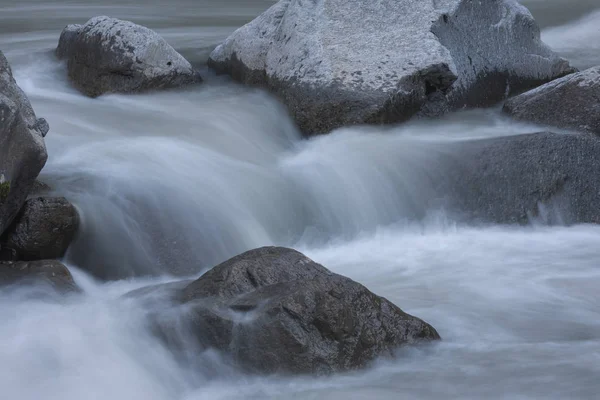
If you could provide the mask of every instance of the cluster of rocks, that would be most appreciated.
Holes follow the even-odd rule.
[[[238,82],[267,89],[284,103],[300,129],[306,135],[320,134],[349,125],[398,123],[414,117],[434,117],[461,108],[491,106],[508,99],[503,110],[519,119],[561,128],[600,133],[598,109],[599,66],[580,73],[547,47],[540,39],[539,27],[527,9],[513,0],[453,0],[426,2],[419,0],[386,0],[370,4],[362,0],[321,0],[310,3],[280,0],[260,16],[237,30],[211,53],[207,64],[219,74],[228,74]],[[159,35],[149,29],[130,22],[102,16],[93,18],[83,25],[69,25],[62,32],[55,54],[66,61],[69,76],[74,85],[91,98],[106,93],[128,93],[176,87],[203,82],[199,73]]]
[[[431,325],[406,313],[390,302],[350,279],[333,273],[295,250],[271,247],[249,251],[215,267],[195,281],[186,281],[138,290],[126,297],[143,298],[162,296],[161,301],[169,306],[166,316],[156,312],[152,321],[156,331],[169,344],[177,344],[178,340],[171,330],[171,318],[178,318],[186,324],[199,352],[209,348],[218,349],[238,367],[257,373],[331,373],[364,367],[380,356],[393,357],[396,349],[404,345],[437,340],[441,337]],[[77,231],[79,217],[73,205],[63,198],[35,196],[49,189],[35,180],[47,158],[43,137],[48,133],[47,123],[36,118],[27,99],[14,80],[2,53],[4,83],[11,91],[3,89],[0,142],[7,145],[3,154],[3,186],[0,216],[3,224],[0,239],[0,254],[5,261],[0,262],[0,284],[46,284],[60,291],[78,290],[67,267],[55,259],[63,256]],[[94,95],[111,91],[112,82],[121,82],[118,74],[95,83],[94,87],[79,85],[86,94]],[[89,43],[84,38],[76,39],[69,32],[84,35],[95,30],[82,27],[68,27],[61,37],[61,46],[68,40]],[[69,68],[87,68],[83,73],[72,73],[72,77],[95,76],[100,72],[90,70],[89,65],[81,66],[79,61],[69,61]],[[85,57],[85,50],[70,54],[70,50],[59,46],[59,54],[68,57]],[[96,18],[85,26],[108,26],[115,29],[105,18]],[[136,91],[149,85],[132,83],[128,90]],[[29,158],[15,160],[22,163],[12,168],[17,154]],[[141,32],[130,23],[122,23],[134,32]],[[165,84],[153,75],[152,80],[160,86]],[[95,44],[102,47],[104,42],[100,41]],[[173,306],[179,311],[175,316]]]
[[[493,105],[505,101],[503,111],[519,120],[579,132],[571,135],[542,132],[537,134],[444,144],[444,151],[432,156],[431,162],[439,165],[423,179],[433,181],[435,200],[470,221],[505,223],[526,223],[540,214],[545,205],[559,206],[564,223],[598,223],[600,183],[594,178],[600,170],[597,152],[600,148],[600,133],[600,66],[579,72],[547,47],[540,39],[539,29],[528,9],[513,0],[462,0],[428,1],[412,0],[367,2],[360,0],[321,0],[310,2],[280,0],[256,19],[237,30],[211,53],[208,64],[219,73],[228,74],[238,82],[265,88],[282,100],[304,135],[326,133],[336,128],[352,125],[397,123],[412,118],[434,117],[452,110]]]
[[[42,118],[37,118],[28,99],[13,78],[11,69],[4,55],[0,51],[0,285],[12,284],[22,279],[48,282],[61,290],[74,285],[71,275],[64,265],[54,260],[63,256],[77,231],[79,219],[76,209],[64,197],[30,197],[44,188],[36,180],[47,159],[47,154],[44,139],[49,129],[48,123]]]
[[[488,106],[507,100],[503,110],[519,119],[556,127],[600,134],[600,66],[580,73],[541,42],[539,30],[529,11],[513,0],[447,0],[441,1],[401,0],[319,0],[308,2],[281,0],[259,17],[237,30],[211,53],[208,65],[242,83],[266,88],[283,101],[302,132],[310,136],[348,125],[398,123],[414,117],[433,117],[460,108]],[[379,356],[394,356],[394,350],[403,345],[441,339],[434,328],[348,278],[333,273],[292,249],[269,247],[249,251],[211,269],[199,279],[145,288],[126,296],[167,304],[168,313],[154,312],[151,323],[158,335],[174,346],[185,345],[171,328],[174,307],[201,351],[207,348],[217,349],[239,367],[259,373],[330,373],[364,367]],[[573,213],[573,222],[600,222],[598,215],[600,186],[598,182],[600,141],[590,134],[570,135],[547,133],[452,143],[454,157],[438,160],[445,175],[436,185],[451,199],[450,206],[474,219],[504,223],[525,222],[540,203],[559,198]],[[80,219],[75,208],[64,198],[36,196],[36,178],[47,160],[44,138],[50,128],[44,119],[37,118],[27,98],[15,82],[6,59],[0,52],[0,258],[0,284],[40,280],[67,291],[75,287],[71,274],[59,261],[75,236]],[[164,89],[200,83],[202,79],[190,63],[156,33],[140,25],[107,17],[95,17],[83,25],[68,25],[61,34],[55,54],[65,61],[72,84],[87,96]]]

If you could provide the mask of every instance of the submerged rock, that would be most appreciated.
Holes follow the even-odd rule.
[[[560,58],[541,42],[539,29],[529,11],[514,0],[452,0],[436,1],[410,0],[321,0],[305,2],[290,0],[280,0],[262,15],[236,31],[212,52],[208,65],[244,83],[266,86],[283,100],[304,133],[322,133],[341,126],[360,124],[395,123],[416,115],[431,116],[462,107],[485,106],[499,102],[509,95],[538,85],[573,71],[565,60]]]
[[[16,83],[12,75],[11,69],[4,55],[0,51],[0,234],[8,227],[23,205],[35,180],[47,159],[47,153],[43,137],[48,133],[48,123],[42,118],[37,118],[26,96]]]
[[[95,97],[105,93],[125,93],[138,92],[153,89],[171,88],[201,82],[201,77],[184,57],[177,52],[160,36],[150,29],[130,22],[104,16],[91,18],[85,25],[68,25],[61,34],[56,53],[59,58],[67,60],[69,76],[77,88],[90,97]]]
[[[61,292],[77,291],[78,289],[71,274],[65,265],[58,261],[54,260],[41,260],[43,261],[23,262],[0,262],[0,286],[4,286],[13,284],[36,285],[48,285],[54,289]]]
[[[14,250],[19,260],[35,260],[59,258],[64,255],[75,236],[79,225],[79,217],[76,209],[68,200],[62,197],[40,197],[27,200],[22,210],[11,226],[5,233],[0,241],[3,247],[7,247]]]
[[[572,129],[600,134],[600,66],[593,68],[558,79],[508,100],[505,104],[503,110],[517,119],[568,129]]]
[[[248,371],[262,373],[329,373],[357,369],[365,366],[379,356],[392,356],[395,349],[403,345],[439,339],[439,335],[433,327],[421,320],[406,313],[384,298],[377,296],[361,285],[348,278],[335,274],[296,251],[284,248],[267,247],[246,252],[215,267],[183,290],[180,301],[185,304],[194,335],[204,347],[217,349],[231,357],[236,365]]]

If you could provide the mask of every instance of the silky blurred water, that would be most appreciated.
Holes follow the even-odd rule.
[[[41,302],[22,290],[0,291],[0,394],[12,399],[179,399],[338,399],[409,398],[535,399],[596,398],[600,387],[600,303],[596,289],[600,283],[600,228],[593,226],[550,227],[536,224],[526,227],[469,226],[426,204],[434,190],[421,178],[430,172],[432,156],[443,150],[447,141],[539,131],[539,127],[512,122],[494,109],[461,112],[436,121],[419,121],[388,129],[347,128],[326,136],[303,140],[281,106],[264,92],[243,88],[210,73],[204,65],[210,50],[231,32],[263,11],[273,1],[66,1],[0,0],[0,48],[11,62],[17,81],[28,95],[38,115],[47,118],[52,128],[46,139],[50,158],[41,178],[76,205],[82,217],[81,233],[65,258],[86,294]],[[214,354],[201,354],[193,365],[181,362],[149,333],[145,318],[149,306],[120,296],[135,288],[199,274],[219,262],[247,249],[270,244],[293,246],[334,271],[349,276],[435,326],[445,340],[436,346],[406,351],[397,362],[383,362],[366,372],[319,379],[257,378],[234,372]],[[199,68],[209,83],[193,89],[132,96],[111,95],[95,99],[85,98],[68,85],[64,67],[51,55],[63,26],[103,14],[128,19],[155,29]],[[600,5],[591,0],[526,0],[541,27],[544,40],[580,68],[600,64]],[[80,270],[81,265],[100,278],[122,279],[106,283]]]

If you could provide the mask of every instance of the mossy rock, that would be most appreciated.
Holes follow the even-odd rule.
[[[7,199],[9,195],[11,187],[10,181],[7,181],[0,183],[0,204],[5,202]]]

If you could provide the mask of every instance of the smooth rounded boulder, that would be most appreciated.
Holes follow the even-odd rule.
[[[79,216],[74,206],[66,199],[62,197],[38,197],[27,200],[18,216],[0,240],[1,246],[14,250],[19,260],[35,260],[59,258],[64,255],[75,236],[79,225]]]
[[[395,350],[404,345],[440,339],[435,329],[425,322],[404,312],[386,299],[376,295],[360,284],[340,275],[335,274],[295,250],[276,247],[266,247],[246,252],[215,267],[183,290],[180,300],[185,306],[193,334],[204,348],[216,348],[232,359],[235,365],[253,373],[304,374],[326,374],[363,368],[379,356],[393,356]]]
[[[421,0],[318,0],[314,1],[280,0],[259,17],[236,31],[212,52],[208,64],[221,73],[227,73],[240,82],[267,87],[285,103],[304,134],[323,133],[342,126],[401,122],[413,116],[435,116],[458,108],[493,105],[507,97],[574,71],[567,63],[542,43],[538,26],[527,9],[514,0],[449,0],[443,1]]]
[[[600,135],[600,66],[599,66],[558,79],[508,100],[502,110],[516,119],[566,129],[570,129],[594,133]]]
[[[75,86],[86,95],[94,97],[107,93],[132,93],[150,90],[171,88],[198,83],[202,81],[199,74],[183,56],[176,51],[157,33],[145,27],[130,22],[104,16],[91,18],[85,25],[68,25],[61,34],[56,52],[59,59],[66,59],[69,77]]]
[[[8,227],[18,213],[26,199],[39,173],[47,161],[47,153],[44,138],[49,129],[48,124],[43,118],[37,118],[33,109],[25,94],[19,87],[13,77],[11,68],[3,53],[0,51],[0,235]]]

